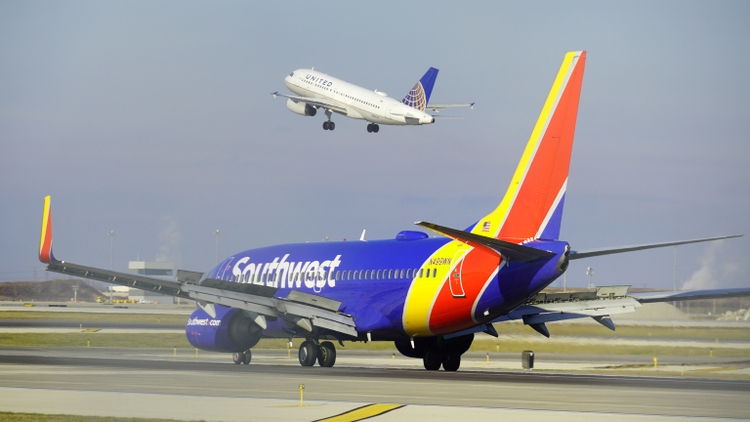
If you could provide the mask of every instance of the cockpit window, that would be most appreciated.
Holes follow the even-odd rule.
[[[294,72],[292,72],[292,74],[291,72],[289,76],[292,77],[294,76]]]

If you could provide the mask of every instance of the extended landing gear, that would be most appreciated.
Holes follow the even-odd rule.
[[[367,126],[367,132],[370,133],[378,133],[379,129],[379,125],[374,123],[369,123]]]
[[[329,130],[333,131],[335,128],[335,123],[331,121],[332,111],[328,110],[324,110],[328,120],[323,123],[323,129],[325,130]]]
[[[441,366],[446,371],[456,371],[460,368],[462,354],[468,350],[473,341],[473,334],[446,339],[442,337],[416,338],[410,341],[404,340],[399,340],[395,341],[395,345],[399,352],[405,356],[413,358],[422,358],[425,370],[439,370]]]
[[[248,350],[244,352],[237,352],[233,353],[233,362],[236,364],[241,364],[241,363],[246,365],[250,363],[252,358],[251,350]]]
[[[456,371],[459,369],[461,361],[461,354],[448,352],[450,351],[441,350],[437,347],[431,347],[426,350],[423,359],[423,363],[426,370],[438,370],[442,366],[445,371]]]
[[[307,340],[300,345],[299,352],[299,361],[301,365],[309,367],[314,365],[316,360],[321,367],[330,367],[334,366],[336,358],[336,352],[335,347],[332,343],[327,341],[319,344],[311,340]]]

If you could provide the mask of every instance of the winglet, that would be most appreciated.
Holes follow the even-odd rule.
[[[41,231],[39,255],[39,260],[43,263],[49,264],[57,261],[54,256],[52,250],[52,229],[51,202],[51,198],[49,195],[45,197],[44,208]]]
[[[433,67],[432,66],[414,86],[404,98],[402,101],[406,105],[421,111],[425,111],[431,95],[439,70]]]

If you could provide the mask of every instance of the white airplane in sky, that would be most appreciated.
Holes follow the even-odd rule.
[[[401,101],[389,97],[386,93],[367,89],[311,69],[298,69],[285,78],[285,84],[295,95],[286,95],[275,91],[270,95],[287,98],[287,106],[292,112],[305,116],[315,116],[318,108],[322,108],[328,120],[323,123],[323,130],[335,130],[335,124],[331,119],[331,115],[335,112],[351,118],[368,120],[367,133],[378,133],[380,124],[391,125],[418,125],[434,123],[435,117],[427,113],[426,110],[438,111],[450,107],[473,107],[474,103],[458,104],[429,104],[430,97],[438,72],[437,68],[430,68]]]

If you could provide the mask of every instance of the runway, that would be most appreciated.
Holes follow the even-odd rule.
[[[518,417],[527,420],[573,420],[606,418],[613,421],[680,420],[689,417],[705,420],[750,419],[750,382],[724,379],[672,378],[629,376],[611,376],[514,370],[461,370],[455,373],[426,371],[408,367],[373,364],[372,352],[347,351],[347,355],[360,355],[354,360],[341,359],[334,368],[302,368],[283,351],[256,351],[250,365],[233,365],[225,355],[203,354],[197,357],[183,351],[176,357],[164,352],[132,349],[73,349],[8,348],[0,350],[0,408],[7,411],[157,417],[214,421],[265,420],[321,420],[373,403],[405,405],[374,417],[373,421],[394,421],[407,419],[415,421],[457,420]],[[300,406],[300,385],[304,385],[304,406]]]

